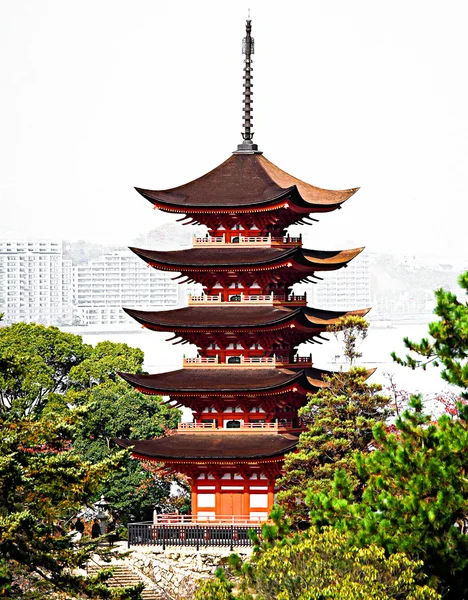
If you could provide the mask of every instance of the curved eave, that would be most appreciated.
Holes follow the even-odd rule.
[[[323,258],[318,251],[305,249],[301,249],[301,253],[297,255],[296,259],[301,264],[319,269],[334,269],[339,268],[347,264],[357,256],[364,250],[364,247],[337,251],[324,252]]]
[[[288,310],[275,309],[271,307],[263,307],[261,321],[255,318],[256,311],[254,307],[238,307],[233,303],[226,303],[227,306],[188,307],[169,311],[142,311],[122,308],[127,314],[141,324],[150,328],[154,326],[167,331],[198,329],[203,330],[223,330],[254,329],[277,326],[290,323],[301,312],[301,307]],[[197,315],[206,314],[207,318],[203,319],[203,323],[197,320]],[[272,315],[268,318],[268,308],[271,308]]]
[[[319,213],[331,212],[340,208],[347,198],[334,203],[324,204],[317,204],[312,202],[308,202],[303,199],[296,186],[292,186],[276,196],[266,200],[257,202],[250,205],[232,204],[225,206],[220,205],[214,206],[203,205],[199,204],[195,205],[178,205],[166,201],[162,198],[157,196],[158,192],[153,192],[139,188],[134,189],[153,204],[154,208],[173,213],[190,215],[203,214],[226,214],[234,212],[238,213],[265,212],[287,209],[300,214]],[[346,190],[350,197],[360,189],[356,188],[351,190]]]
[[[117,374],[131,385],[144,393],[162,395],[195,394],[225,394],[229,395],[236,394],[277,392],[291,385],[302,376],[303,371],[292,371],[284,369],[258,368],[252,369],[228,368],[220,368],[215,369],[197,368],[184,369],[152,375],[136,375],[119,372]]]
[[[302,380],[301,383],[307,390],[308,385],[309,386],[315,389],[326,388],[328,385],[326,378],[334,375],[335,373],[331,371],[319,371],[313,368],[304,370],[304,376],[306,380],[306,385]],[[376,367],[371,369],[367,369],[365,379],[367,379],[376,371]]]
[[[247,445],[245,434],[240,433],[220,434],[212,432],[205,434],[201,433],[176,435],[144,441],[127,439],[113,439],[121,448],[131,448],[134,456],[138,458],[166,461],[197,460],[220,460],[224,461],[235,460],[247,461],[256,459],[280,457],[294,449],[297,445],[299,437],[289,434],[249,434]]]
[[[255,307],[244,306],[240,307],[233,303],[226,303],[226,306],[187,307],[168,311],[146,311],[124,308],[123,309],[129,316],[145,327],[159,331],[170,331],[179,332],[188,331],[207,332],[221,330],[226,332],[252,330],[262,330],[266,328],[282,329],[291,325],[291,323],[315,330],[323,331],[328,326],[336,323],[344,316],[364,316],[369,312],[370,308],[347,311],[330,311],[317,309],[309,307],[299,307],[295,309],[283,310],[272,307],[264,307],[258,312]],[[272,318],[267,318],[270,311]],[[261,313],[262,319],[258,319]]]
[[[332,270],[340,268],[345,265],[363,251],[363,247],[354,249],[330,251],[322,251],[306,249],[297,247],[281,250],[274,248],[239,248],[235,247],[210,249],[206,248],[193,248],[185,250],[171,251],[154,251],[131,247],[131,251],[155,268],[179,272],[192,270],[203,271],[227,270],[232,271],[241,270],[272,269],[284,266],[294,267],[298,270],[304,270],[304,266],[307,270]]]
[[[250,204],[239,204],[233,203],[226,205],[205,205],[201,203],[193,204],[185,204],[166,200],[163,195],[169,195],[170,191],[156,191],[148,190],[136,187],[134,189],[157,208],[171,212],[182,213],[229,213],[234,211],[243,212],[248,212],[259,209],[274,210],[281,208],[286,200],[290,201],[296,206],[304,208],[308,205],[302,199],[295,185],[283,190],[267,199],[254,202]],[[338,207],[340,203],[330,208],[332,210]],[[321,208],[321,204],[316,206]],[[222,191],[220,195],[222,198]]]
[[[272,163],[262,155],[233,155],[206,174],[183,185],[164,190],[152,190],[136,187],[138,192],[157,207],[167,211],[183,213],[218,212],[246,212],[259,209],[274,210],[278,204],[288,200],[291,210],[297,209],[302,212],[326,212],[338,208],[360,188],[353,188],[346,190],[330,190],[314,186],[288,174]]]
[[[226,366],[213,369],[201,368],[180,369],[175,371],[151,375],[134,375],[126,373],[117,374],[143,394],[160,395],[176,397],[187,395],[247,395],[294,392],[305,393],[312,392],[327,386],[327,377],[332,376],[335,372],[312,367],[295,370],[277,368],[233,368]],[[369,377],[375,369],[367,371]]]

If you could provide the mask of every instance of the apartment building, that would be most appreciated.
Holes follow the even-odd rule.
[[[151,310],[176,307],[181,303],[181,286],[172,280],[173,274],[160,271],[150,268],[140,259],[129,250],[109,252],[98,259],[73,267],[74,287],[75,320],[84,325],[110,325],[136,322],[124,313],[121,307]]]
[[[20,321],[41,323],[46,325],[55,324],[71,324],[73,311],[71,278],[72,266],[71,262],[63,259],[62,245],[61,241],[39,240],[8,240],[0,240],[0,312],[4,314],[4,320],[6,324]]]
[[[370,279],[369,258],[365,251],[349,263],[346,268],[335,271],[321,272],[316,274],[323,278],[323,281],[317,281],[316,285],[305,286],[308,297],[308,304],[320,308],[331,310],[350,310],[371,307],[371,290]]]

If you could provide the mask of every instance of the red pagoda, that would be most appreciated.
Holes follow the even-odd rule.
[[[345,267],[362,249],[323,251],[303,248],[301,237],[290,237],[287,232],[289,226],[315,220],[309,215],[336,210],[358,190],[333,191],[312,186],[286,173],[266,159],[253,142],[252,121],[252,67],[253,41],[249,19],[243,44],[244,62],[244,106],[243,141],[226,161],[206,175],[179,187],[160,191],[136,189],[160,211],[183,214],[182,222],[207,225],[208,233],[205,237],[194,237],[193,248],[179,251],[131,249],[151,267],[176,273],[175,279],[202,284],[203,294],[191,295],[185,308],[159,312],[125,309],[127,313],[148,329],[173,333],[172,343],[190,343],[198,347],[198,357],[184,358],[183,369],[152,375],[120,374],[124,379],[144,394],[162,395],[193,411],[193,422],[179,424],[177,435],[149,440],[118,440],[122,447],[133,447],[134,458],[162,463],[171,470],[188,476],[192,491],[192,520],[258,522],[266,519],[274,501],[276,480],[280,475],[285,454],[295,449],[302,426],[297,410],[307,402],[307,395],[326,385],[324,377],[328,372],[315,367],[311,356],[298,356],[299,344],[321,340],[326,327],[345,315],[365,315],[369,309],[339,312],[308,307],[306,295],[294,295],[292,285],[319,278],[315,273]]]

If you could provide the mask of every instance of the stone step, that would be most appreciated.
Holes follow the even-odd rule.
[[[142,598],[145,600],[159,600],[163,597],[157,590],[147,586],[146,582],[138,574],[125,564],[101,564],[89,563],[87,567],[87,571],[90,576],[102,569],[109,568],[113,568],[113,576],[108,581],[109,587],[118,587],[133,586],[144,582],[145,587],[142,593]]]

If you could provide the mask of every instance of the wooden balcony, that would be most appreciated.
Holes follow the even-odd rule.
[[[233,237],[230,242],[226,241],[226,236],[204,236],[200,237],[195,235],[193,238],[193,247],[206,247],[224,245],[234,245],[234,244],[243,246],[264,247],[280,246],[281,247],[302,247],[302,235],[298,237],[284,236],[279,237],[270,235],[264,236],[243,236],[241,235]]]
[[[296,367],[299,365],[303,367],[311,367],[313,363],[312,358],[312,353],[308,356],[295,356],[292,361],[287,357],[279,356],[265,357],[260,356],[246,357],[242,356],[230,357],[231,362],[220,362],[220,358],[218,355],[214,356],[204,357],[199,356],[191,358],[183,357],[183,368],[201,368],[205,367],[214,368],[228,368],[283,367]],[[233,361],[234,358],[239,360]]]
[[[183,515],[175,513],[170,513],[166,514],[154,514],[153,519],[153,524],[170,524],[187,525],[200,523],[201,524],[206,524],[206,523],[223,525],[230,524],[240,524],[242,525],[257,524],[268,521],[268,519],[261,517],[249,517],[245,515],[227,515],[209,516]]]
[[[128,547],[135,546],[160,546],[163,550],[167,547],[188,546],[198,550],[202,547],[226,547],[232,551],[235,547],[246,547],[254,545],[248,533],[253,528],[259,536],[261,532],[261,524],[265,519],[252,519],[242,516],[230,516],[213,518],[184,520],[190,518],[180,515],[176,515],[177,521],[170,519],[170,515],[160,515],[164,520],[155,523],[151,522],[133,523],[128,523]]]
[[[301,305],[305,306],[307,303],[307,295],[276,295],[272,294],[266,295],[245,295],[242,293],[233,295],[235,296],[228,301],[224,301],[221,293],[218,295],[195,295],[189,294],[188,299],[188,305],[202,305],[225,304],[236,303],[252,305],[271,305],[280,304]]]
[[[200,433],[215,432],[218,434],[247,433],[286,433],[299,432],[305,430],[301,420],[296,424],[290,421],[272,422],[259,423],[257,422],[242,423],[240,427],[230,428],[218,427],[216,420],[210,423],[194,422],[183,422],[178,424],[178,434],[191,433]],[[234,416],[232,420],[236,420]]]

